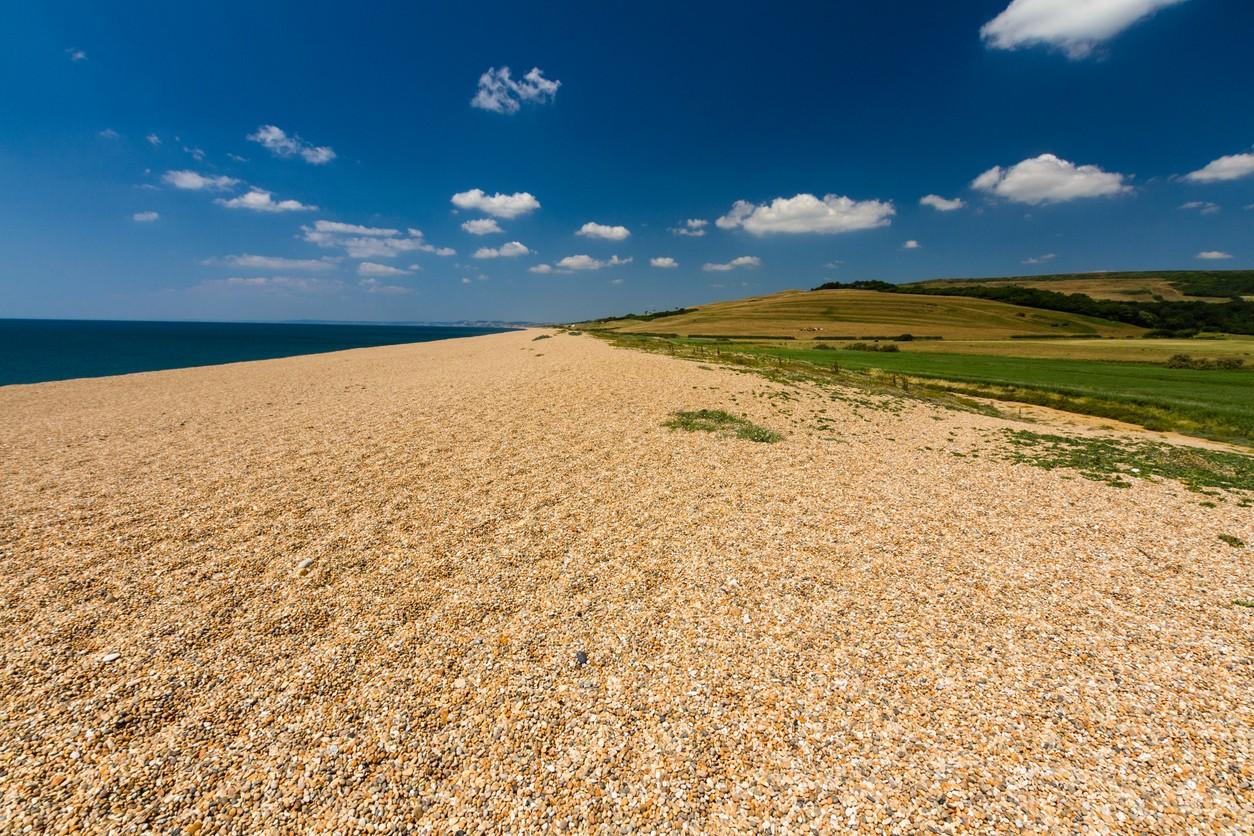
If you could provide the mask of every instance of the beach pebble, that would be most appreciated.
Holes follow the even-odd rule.
[[[103,655],[100,660],[103,663],[110,663],[115,661],[120,658],[120,653],[116,652],[110,652]]]

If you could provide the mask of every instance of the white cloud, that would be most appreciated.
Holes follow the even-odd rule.
[[[300,277],[273,276],[275,277],[233,277],[207,281],[200,284],[199,289],[237,289],[276,293],[329,293],[340,289],[344,286],[340,280]]]
[[[1207,201],[1195,201],[1184,202],[1179,208],[1183,210],[1195,210],[1205,215],[1214,214],[1219,212],[1221,208],[1218,204]]]
[[[248,135],[246,139],[260,144],[276,156],[285,158],[298,156],[306,162],[315,165],[325,164],[336,158],[335,152],[328,146],[315,146],[294,135],[289,135],[275,125],[263,125],[252,134]]]
[[[411,289],[403,286],[397,285],[385,284],[374,278],[369,276],[359,279],[358,285],[368,293],[387,295],[402,295],[412,293]]]
[[[528,272],[539,274],[548,274],[554,271],[553,270],[552,266],[546,263],[541,263],[528,268]]]
[[[622,241],[629,237],[631,233],[625,226],[611,226],[593,222],[587,222],[575,233],[579,236],[617,241]]]
[[[356,269],[359,276],[404,276],[413,275],[414,271],[413,266],[409,269],[403,269],[373,262],[361,262]]]
[[[184,146],[182,150],[194,158],[198,163],[204,160],[206,155],[203,149]]]
[[[472,256],[477,259],[488,259],[514,257],[530,254],[530,250],[520,242],[516,241],[511,241],[497,248],[481,247]]]
[[[120,138],[120,134],[115,130],[110,128],[106,128],[98,132],[98,137],[106,139],[115,140]]]
[[[542,103],[553,100],[561,84],[561,81],[545,79],[542,70],[533,67],[521,80],[513,80],[509,67],[505,66],[499,69],[491,68],[480,76],[477,93],[471,101],[472,107],[499,113],[512,114],[518,112],[523,103]]]
[[[992,48],[1012,50],[1027,46],[1046,45],[1062,49],[1074,60],[1090,54],[1095,46],[1162,8],[1178,4],[1184,0],[1013,0],[1007,8],[981,28],[980,33],[986,44]]]
[[[1209,163],[1204,167],[1185,176],[1185,180],[1197,183],[1205,183],[1236,180],[1254,174],[1254,153],[1241,153],[1221,157]]]
[[[577,271],[592,270],[597,270],[607,267],[624,265],[632,262],[633,258],[620,259],[616,254],[607,260],[599,260],[585,254],[578,254],[563,258],[556,265],[560,268]]]
[[[671,269],[678,267],[678,263],[673,257],[658,257],[650,259],[650,265],[655,268]]]
[[[726,272],[741,268],[753,268],[759,266],[761,262],[760,258],[753,256],[743,256],[734,259],[726,263],[707,263],[703,265],[703,270],[709,272]]]
[[[615,286],[622,285],[625,281],[621,278],[617,278],[609,280],[608,284]]]
[[[143,211],[132,214],[133,221],[143,223],[155,222],[159,217],[159,213],[152,211]]]
[[[162,144],[160,137],[154,133],[149,133],[145,138],[148,143],[154,147],[159,146]]]
[[[693,237],[701,237],[705,235],[708,221],[703,219],[687,219],[682,226],[669,228],[673,235]]]
[[[521,192],[510,195],[499,193],[490,196],[478,188],[454,194],[451,199],[452,204],[462,209],[479,211],[499,218],[512,219],[532,212],[540,208],[540,202],[528,192]]]
[[[69,48],[65,50],[71,62],[77,62],[86,61],[88,57],[86,52],[80,49],[74,48]]]
[[[298,259],[247,254],[227,256],[221,260],[225,263],[240,269],[267,271],[323,271],[335,268],[335,261],[327,259]]]
[[[219,191],[227,189],[238,183],[237,179],[223,175],[219,176],[206,176],[190,170],[174,170],[165,172],[161,180],[176,188],[186,190],[198,190]]]
[[[1023,161],[1007,169],[996,166],[983,173],[971,183],[974,189],[1005,198],[1015,202],[1035,205],[1062,202],[1075,199],[1117,195],[1129,192],[1133,189],[1124,183],[1125,175],[1105,171],[1093,165],[1078,165],[1047,153]]]
[[[461,224],[461,228],[469,234],[481,236],[483,235],[503,233],[503,230],[495,219],[489,218],[479,219],[469,220]]]
[[[892,203],[875,200],[856,201],[847,197],[831,194],[825,195],[821,200],[812,194],[803,193],[790,198],[776,198],[771,203],[758,205],[742,200],[735,203],[727,214],[716,220],[716,225],[723,229],[743,228],[754,235],[777,233],[806,233],[835,234],[886,226],[895,212]]]
[[[1023,264],[1031,265],[1047,263],[1055,258],[1057,254],[1051,253],[1046,253],[1039,256],[1031,257],[1027,258],[1022,261]]]
[[[227,208],[247,210],[268,213],[278,213],[298,211],[314,211],[319,207],[303,204],[296,200],[290,199],[275,201],[271,192],[265,190],[253,188],[245,194],[229,199],[218,198],[214,202]]]
[[[352,259],[390,258],[405,252],[429,252],[443,257],[457,254],[454,249],[436,247],[425,241],[421,230],[410,228],[403,234],[399,229],[371,227],[319,219],[311,226],[302,226],[303,239],[324,248],[341,248]]]
[[[917,240],[912,239],[905,241],[903,245],[902,244],[903,249],[912,250],[921,248],[921,244]]]
[[[927,206],[941,212],[950,212],[963,208],[966,204],[961,198],[948,199],[935,194],[928,194],[919,200],[920,205]]]
[[[1230,259],[1234,256],[1226,252],[1214,250],[1199,252],[1196,257],[1197,259],[1206,260],[1223,260]]]

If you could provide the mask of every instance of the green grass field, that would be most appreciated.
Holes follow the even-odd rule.
[[[671,343],[680,351],[698,349],[732,360],[737,355],[760,359],[769,358],[831,370],[834,363],[841,371],[888,375],[928,381],[928,385],[958,393],[1039,405],[1138,424],[1154,430],[1172,431],[1248,445],[1254,440],[1254,370],[1194,370],[1135,363],[904,351],[888,353],[815,348],[813,344],[765,344],[686,339],[654,340],[627,338],[630,344],[661,350]]]

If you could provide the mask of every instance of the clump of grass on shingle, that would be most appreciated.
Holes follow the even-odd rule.
[[[1225,533],[1221,533],[1217,537],[1225,543],[1235,548],[1239,548],[1244,547],[1245,543],[1239,538]]]
[[[534,337],[532,341],[536,341],[548,339],[552,336],[548,334],[542,334]]]
[[[711,432],[763,443],[772,443],[783,439],[780,434],[742,418],[721,410],[702,409],[693,411],[678,411],[663,425],[669,428],[692,432],[697,431]]]
[[[1254,601],[1249,600],[1245,599],[1234,599],[1232,603],[1237,606],[1248,608],[1254,608]]]

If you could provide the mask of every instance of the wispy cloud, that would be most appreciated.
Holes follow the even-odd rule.
[[[529,254],[530,250],[520,242],[516,241],[511,241],[498,248],[483,247],[478,249],[472,256],[477,259],[489,259],[515,257]]]
[[[478,188],[454,194],[451,199],[452,203],[460,209],[479,211],[500,218],[511,219],[528,214],[540,208],[540,202],[528,192],[509,194],[498,193],[490,196]]]
[[[88,59],[88,55],[84,50],[76,48],[67,48],[65,52],[68,56],[70,61],[75,63],[85,61]]]
[[[951,212],[963,208],[966,204],[962,199],[958,198],[948,199],[935,194],[929,194],[919,199],[920,205],[927,206],[941,212]]]
[[[115,130],[110,128],[106,128],[98,132],[98,137],[111,140],[115,140],[120,138],[120,134]]]
[[[230,188],[239,182],[236,178],[232,178],[224,175],[214,176],[207,176],[191,170],[174,170],[165,172],[162,178],[163,182],[178,189],[189,190],[223,191]]]
[[[702,268],[705,272],[726,272],[742,268],[748,269],[760,266],[761,262],[760,258],[753,256],[744,256],[733,259],[726,263],[705,263]]]
[[[597,270],[612,266],[619,266],[631,263],[633,259],[629,257],[624,259],[614,255],[606,260],[597,259],[585,254],[580,254],[565,257],[557,263],[557,267],[568,270],[579,271]]]
[[[412,266],[408,269],[403,269],[373,262],[363,262],[358,265],[357,270],[358,275],[363,276],[388,276],[392,277],[413,275],[416,265]]]
[[[541,263],[528,268],[528,272],[539,274],[548,274],[554,271],[551,265],[546,263]]]
[[[1111,38],[1140,20],[1163,8],[1178,4],[1184,0],[1013,0],[1007,8],[981,28],[980,33],[988,47],[1010,50],[1039,45],[1051,46],[1062,50],[1072,59],[1087,57],[1098,44]]]
[[[921,244],[917,240],[911,239],[903,242],[902,248],[908,250],[921,249]]]
[[[650,265],[655,268],[670,269],[678,267],[678,262],[672,257],[656,257],[650,259]]]
[[[1046,253],[1041,255],[1023,259],[1022,263],[1026,265],[1034,265],[1046,263],[1056,258],[1056,254],[1052,253]]]
[[[156,133],[149,133],[145,138],[147,142],[151,145],[155,147],[159,146],[163,143],[161,139]]]
[[[242,195],[229,199],[218,198],[214,202],[227,208],[246,210],[265,213],[276,213],[314,211],[319,207],[305,204],[293,199],[275,200],[271,192],[255,188]]]
[[[412,289],[399,285],[382,283],[379,279],[370,276],[366,276],[358,280],[358,285],[368,293],[386,295],[404,295],[412,293]]]
[[[313,165],[323,165],[335,159],[336,155],[332,148],[325,146],[316,146],[303,140],[295,135],[290,135],[275,125],[263,125],[245,139],[260,144],[276,156],[283,158],[298,157]]]
[[[1232,259],[1233,256],[1227,252],[1215,250],[1199,252],[1195,258],[1202,260],[1225,260]]]
[[[221,259],[221,263],[243,270],[256,270],[265,272],[306,271],[327,271],[335,268],[336,261],[328,258],[320,259],[297,259],[291,258],[250,254],[228,255]],[[206,263],[217,263],[212,260]]]
[[[761,235],[781,233],[794,234],[808,233],[835,234],[887,226],[895,212],[892,202],[873,200],[857,201],[848,197],[829,194],[820,199],[813,194],[803,193],[790,198],[776,198],[768,204],[757,205],[743,200],[736,202],[727,214],[717,219],[716,224],[721,229],[743,228],[754,235]]]
[[[701,237],[705,235],[708,221],[703,219],[688,219],[680,226],[670,228],[671,233],[678,236],[695,237]]]
[[[155,211],[143,211],[132,214],[132,220],[139,223],[149,223],[154,222],[159,219],[159,213]]]
[[[426,252],[441,256],[451,256],[456,254],[454,249],[443,247],[437,247],[427,242],[421,230],[410,228],[403,233],[397,229],[364,226],[327,220],[318,220],[313,225],[301,226],[303,240],[321,247],[342,249],[349,258],[358,259],[391,258],[406,252]]]
[[[544,78],[542,70],[533,67],[521,80],[513,80],[509,66],[491,68],[480,76],[476,94],[471,101],[472,107],[499,113],[516,114],[524,103],[540,104],[554,99],[562,82]]]
[[[1192,210],[1197,211],[1201,214],[1206,215],[1218,213],[1222,209],[1219,205],[1215,203],[1207,201],[1199,201],[1195,200],[1181,204],[1179,208],[1183,210]]]
[[[1008,169],[996,166],[984,172],[971,183],[974,189],[1020,203],[1035,205],[1064,202],[1077,199],[1119,195],[1132,191],[1132,187],[1124,183],[1125,175],[1105,171],[1094,165],[1078,165],[1047,153],[1034,158],[1024,160]]]

